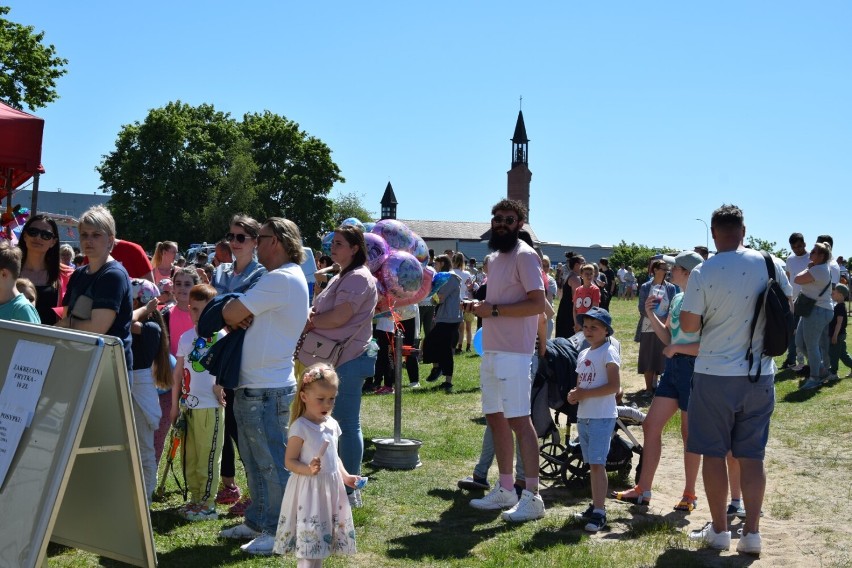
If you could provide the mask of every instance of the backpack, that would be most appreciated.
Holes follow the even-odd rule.
[[[761,309],[765,314],[764,339],[762,356],[774,357],[786,354],[792,335],[792,326],[793,318],[788,298],[775,278],[775,266],[769,254],[761,250],[767,268],[768,280],[766,289],[758,295],[751,327],[751,338],[753,339]],[[751,381],[751,369],[755,358],[750,344],[746,354],[749,365],[748,377]],[[753,382],[756,382],[760,375],[760,364],[758,370]]]

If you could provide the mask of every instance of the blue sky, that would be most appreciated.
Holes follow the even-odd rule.
[[[236,116],[267,109],[298,122],[302,129],[328,143],[346,181],[333,191],[361,194],[367,207],[375,212],[388,180],[399,199],[399,218],[487,221],[491,205],[504,195],[520,95],[530,143],[531,221],[538,235],[546,240],[578,245],[634,242],[654,246],[690,247],[704,243],[711,210],[730,201],[745,211],[748,234],[785,245],[791,231],[803,232],[809,246],[818,233],[834,235],[837,255],[852,256],[852,38],[852,3],[840,1],[588,2],[367,2],[215,1],[81,2],[27,0],[12,3],[11,20],[36,26],[70,63],[58,86],[61,99],[36,113],[46,120],[42,188],[85,193],[99,191],[100,180],[94,168],[113,147],[121,125],[143,120],[149,110],[178,99],[191,104],[209,103]]]

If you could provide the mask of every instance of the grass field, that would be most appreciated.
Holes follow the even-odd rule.
[[[695,550],[685,537],[684,528],[689,521],[672,513],[640,514],[625,506],[609,507],[610,530],[590,537],[572,517],[589,502],[587,489],[568,490],[559,483],[541,490],[549,512],[544,520],[518,525],[506,525],[496,512],[476,511],[467,505],[471,495],[456,489],[456,480],[470,474],[478,456],[485,423],[479,409],[478,356],[466,354],[456,357],[455,391],[450,395],[428,386],[418,390],[403,389],[403,437],[422,440],[422,467],[408,471],[382,470],[369,465],[375,448],[368,440],[393,435],[393,396],[366,396],[363,401],[363,421],[368,442],[362,474],[371,476],[362,508],[355,510],[358,555],[329,559],[327,566],[403,567],[412,565],[457,567],[556,566],[747,566],[755,559]],[[844,478],[849,469],[852,446],[852,423],[846,418],[852,394],[852,381],[842,381],[816,392],[802,394],[789,372],[778,375],[777,400],[767,463],[771,483],[764,509],[774,531],[790,531],[805,518],[823,523],[826,512],[843,523],[806,533],[815,545],[798,544],[802,557],[819,566],[843,566],[851,561],[845,546],[851,536],[848,524],[852,491]],[[240,551],[237,543],[217,539],[219,529],[239,523],[236,518],[190,524],[172,513],[182,500],[171,480],[166,501],[153,504],[152,520],[160,566],[295,566],[295,558],[249,558]],[[647,406],[649,399],[634,395],[644,383],[635,372],[637,345],[631,341],[638,315],[634,301],[612,303],[616,334],[622,341],[626,398]],[[119,566],[117,562],[51,544],[49,566]],[[666,430],[663,449],[679,446],[679,427],[675,419]],[[799,562],[765,552],[758,565],[795,565]],[[830,503],[818,497],[820,488],[825,489]],[[707,519],[706,509],[694,512],[702,521]],[[611,479],[611,483],[626,487],[626,480]],[[105,514],[109,514],[109,504],[103,503]],[[842,366],[841,377],[850,371]]]

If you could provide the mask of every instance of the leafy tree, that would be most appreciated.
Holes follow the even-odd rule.
[[[271,113],[246,115],[242,123],[206,104],[195,107],[177,101],[150,111],[144,121],[123,126],[118,136],[115,150],[104,156],[98,168],[104,192],[112,192],[110,207],[118,225],[119,235],[151,248],[157,240],[172,239],[184,245],[199,241],[215,242],[225,233],[230,215],[241,211],[261,220],[271,216],[284,216],[294,221],[301,229],[308,245],[316,246],[321,226],[330,218],[331,202],[326,196],[335,181],[343,180],[326,144],[299,131],[297,124]]]
[[[775,256],[780,259],[786,259],[791,253],[783,247],[776,249],[776,242],[772,241],[772,242],[752,236],[748,236],[746,243],[748,247],[759,251],[763,250]]]
[[[610,265],[616,269],[622,264],[632,267],[636,275],[639,282],[642,282],[647,272],[648,265],[652,257],[659,253],[659,250],[643,245],[639,245],[635,243],[628,244],[623,240],[614,247],[612,252],[609,256]],[[669,250],[665,246],[662,250]]]
[[[43,45],[44,32],[34,33],[34,27],[16,23],[0,17],[0,97],[12,106],[21,109],[24,102],[30,109],[43,107],[58,98],[55,81],[68,72],[64,67],[69,61],[57,56],[54,44]],[[4,16],[10,12],[10,7],[0,6],[0,16]]]
[[[364,194],[359,195],[353,192],[349,192],[332,199],[331,224],[326,228],[326,232],[331,230],[347,218],[356,218],[363,222],[373,221],[376,217],[375,213],[366,209],[362,202]]]

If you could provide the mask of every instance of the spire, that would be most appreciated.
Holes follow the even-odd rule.
[[[513,137],[512,136],[512,141],[516,144],[524,144],[529,142],[526,132],[524,120],[523,116],[522,111],[519,110],[519,112]]]
[[[381,208],[381,219],[396,219],[396,207],[398,203],[391,184],[392,183],[388,182],[383,196],[380,202]]]

